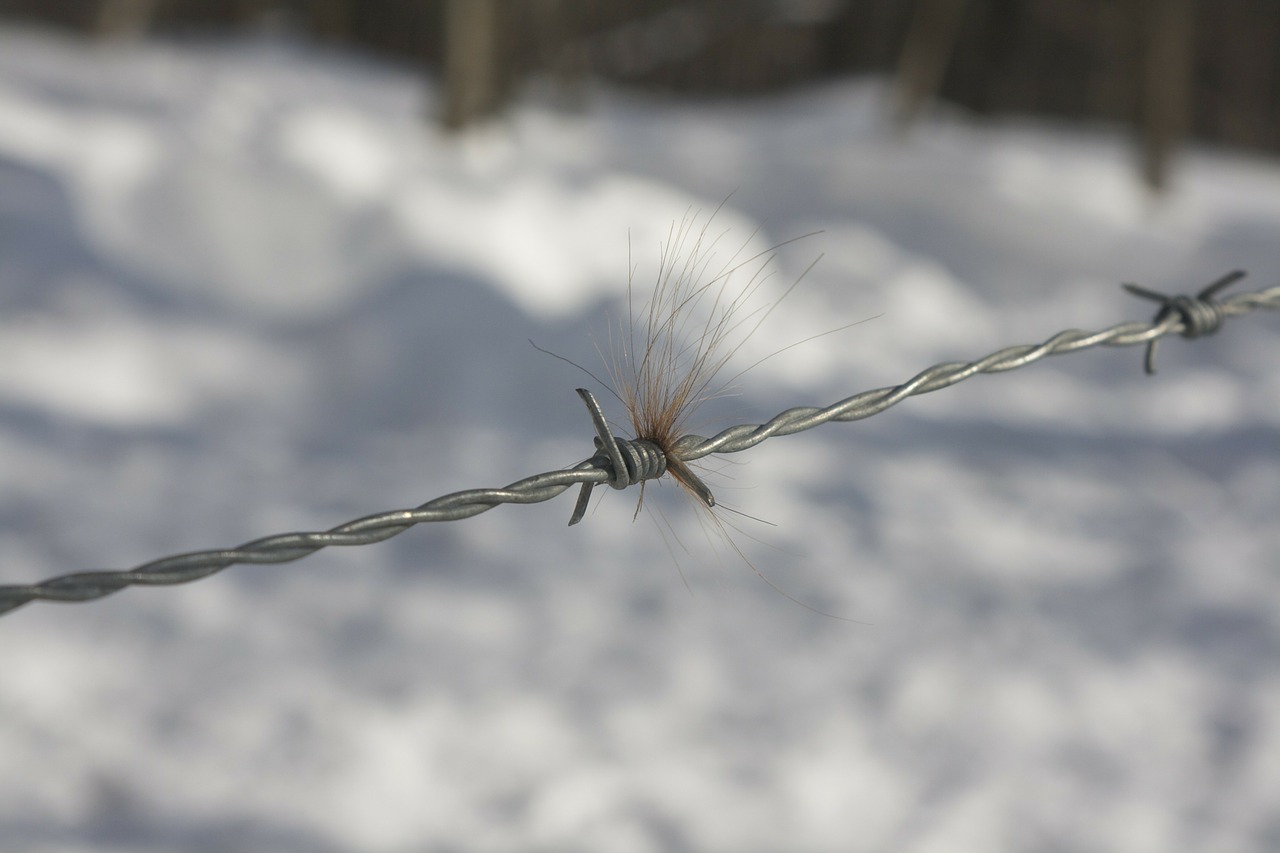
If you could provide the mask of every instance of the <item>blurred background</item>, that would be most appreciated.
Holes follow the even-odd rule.
[[[573,388],[591,386],[616,422],[623,413],[590,375],[531,348],[530,340],[601,375],[631,305],[646,299],[675,228],[707,229],[710,270],[762,253],[765,275],[751,307],[775,308],[726,368],[735,393],[697,410],[690,427],[703,434],[904,381],[930,365],[1155,314],[1117,283],[1188,294],[1235,268],[1251,273],[1235,290],[1275,287],[1280,257],[1280,5],[1264,0],[707,0],[700,2],[325,0],[0,0],[0,584],[18,584],[345,521],[574,464],[592,453],[591,426]],[[1044,851],[1277,851],[1280,830],[1280,325],[1260,309],[1207,338],[1162,343],[1157,377],[1143,375],[1141,348],[1085,350],[912,399],[861,423],[827,425],[710,462],[706,478],[723,509],[720,528],[659,482],[635,523],[635,494],[601,488],[583,524],[566,529],[573,496],[416,528],[377,546],[326,550],[294,564],[235,567],[189,585],[123,591],[89,604],[33,603],[0,618],[0,848],[25,851]]]
[[[923,106],[939,96],[979,115],[1025,114],[1129,125],[1140,148],[1142,176],[1155,187],[1164,184],[1172,152],[1185,137],[1261,151],[1280,148],[1280,62],[1273,47],[1280,38],[1280,9],[1264,0],[676,0],[620,0],[605,4],[582,0],[308,0],[3,0],[0,13],[13,20],[40,22],[104,40],[270,29],[312,41],[415,63],[443,81],[445,98],[437,119],[454,128],[498,112],[534,76],[553,81],[565,97],[579,96],[585,79],[599,79],[669,93],[714,93],[746,96],[850,74],[894,75],[896,93],[893,116],[907,126]]]

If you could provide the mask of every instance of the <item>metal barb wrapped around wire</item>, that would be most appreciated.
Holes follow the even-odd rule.
[[[1181,336],[1191,339],[1216,333],[1222,325],[1224,314],[1220,304],[1213,299],[1217,293],[1246,276],[1245,271],[1237,270],[1227,274],[1204,288],[1193,297],[1183,295],[1171,296],[1130,283],[1122,285],[1125,290],[1136,296],[1158,302],[1162,305],[1152,322],[1158,327],[1171,317],[1177,317],[1182,323]],[[1155,360],[1158,338],[1153,338],[1148,344],[1144,364],[1145,372],[1149,375],[1156,375]]]
[[[587,407],[597,434],[595,442],[598,453],[587,462],[609,473],[608,484],[616,489],[623,489],[631,485],[663,476],[667,470],[666,454],[655,444],[642,439],[619,439],[614,436],[598,402],[589,390],[578,387],[576,391]],[[595,482],[583,482],[569,523],[570,527],[581,521],[588,506]]]
[[[596,425],[596,455],[574,467],[530,476],[499,489],[475,489],[445,495],[413,508],[370,515],[321,532],[286,533],[257,539],[235,548],[192,552],[154,560],[125,571],[89,571],[59,576],[36,584],[0,585],[0,615],[34,600],[77,602],[99,599],[130,585],[171,585],[197,580],[236,564],[273,564],[298,560],[326,547],[364,545],[384,541],[420,523],[458,520],[478,515],[498,505],[535,503],[553,499],[575,484],[583,484],[571,524],[581,519],[592,486],[606,482],[617,489],[663,475],[668,460],[651,442],[615,438],[591,393],[578,389]],[[1280,310],[1280,287],[1214,299],[1217,293],[1244,275],[1232,272],[1200,291],[1195,297],[1169,296],[1127,284],[1127,291],[1162,303],[1153,323],[1123,323],[1098,332],[1066,330],[1037,345],[1020,345],[1002,349],[976,361],[939,363],[899,385],[866,391],[823,408],[799,407],[786,410],[764,424],[743,424],[729,428],[710,438],[691,435],[679,439],[680,462],[692,461],[712,453],[740,452],[774,436],[794,434],[831,421],[851,422],[877,414],[911,396],[939,390],[981,373],[996,373],[1023,367],[1048,356],[1073,352],[1096,346],[1147,345],[1146,371],[1153,374],[1155,342],[1172,333],[1192,338],[1217,332],[1226,318],[1260,310]]]

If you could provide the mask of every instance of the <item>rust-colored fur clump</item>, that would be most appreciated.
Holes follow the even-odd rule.
[[[621,339],[605,358],[613,388],[625,406],[635,438],[651,442],[665,453],[668,472],[684,489],[707,507],[715,506],[715,498],[682,457],[678,440],[685,434],[690,415],[702,403],[728,393],[741,372],[722,382],[718,375],[737,350],[799,281],[799,277],[775,302],[748,307],[771,274],[769,266],[783,243],[743,259],[754,233],[721,264],[715,252],[725,233],[711,233],[715,212],[702,223],[697,215],[689,212],[679,223],[673,224],[661,251],[658,275],[652,294],[637,313],[635,306],[634,266],[628,284],[628,317],[619,332]]]

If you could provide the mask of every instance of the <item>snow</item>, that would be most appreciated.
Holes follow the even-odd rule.
[[[7,850],[176,850],[1273,850],[1280,846],[1280,378],[1280,328],[1259,312],[1202,341],[1165,341],[1157,379],[1142,376],[1140,349],[1088,351],[913,399],[874,418],[776,439],[710,466],[734,544],[668,487],[651,488],[633,526],[634,495],[606,489],[581,526],[566,529],[571,495],[273,567],[237,567],[184,587],[128,590],[88,605],[32,604],[0,620],[0,825]],[[643,287],[674,221],[718,207],[726,254],[823,231],[782,248],[761,299],[773,299],[821,253],[823,259],[742,349],[730,372],[819,334],[758,364],[694,420],[703,433],[904,380],[931,364],[1151,314],[1116,283],[1187,292],[1236,267],[1252,271],[1244,287],[1271,287],[1280,253],[1280,164],[1218,151],[1188,153],[1169,197],[1147,197],[1117,132],[1024,122],[984,126],[943,110],[906,141],[882,127],[882,87],[864,80],[746,101],[670,100],[596,88],[577,111],[533,91],[504,118],[454,137],[433,128],[435,85],[407,70],[279,41],[89,45],[31,30],[5,29],[0,46],[0,582],[18,583],[340,522],[467,488],[498,486],[589,456],[591,427],[573,390],[589,377],[529,347],[529,339],[597,372],[624,303],[629,262]]]

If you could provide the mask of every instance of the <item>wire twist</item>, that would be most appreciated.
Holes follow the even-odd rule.
[[[34,600],[77,602],[102,598],[130,585],[171,585],[197,580],[236,564],[273,564],[298,560],[326,547],[364,545],[384,541],[420,523],[458,520],[475,516],[503,503],[526,504],[551,500],[576,483],[583,486],[570,524],[580,521],[592,486],[605,483],[619,489],[664,475],[668,461],[653,443],[613,437],[598,403],[588,390],[578,389],[596,427],[596,455],[570,468],[529,476],[500,489],[473,489],[445,495],[413,508],[370,515],[321,532],[298,532],[262,537],[235,548],[192,552],[158,559],[124,571],[89,571],[59,576],[34,584],[0,585],[0,615]],[[865,391],[824,408],[796,407],[780,413],[765,424],[734,425],[711,438],[689,435],[678,440],[680,462],[692,461],[712,453],[740,452],[771,437],[797,433],[830,421],[852,422],[881,412],[909,397],[944,388],[981,373],[997,373],[1026,366],[1048,356],[1079,351],[1090,347],[1147,345],[1145,368],[1153,374],[1155,342],[1171,333],[1193,338],[1215,333],[1226,318],[1259,310],[1280,310],[1280,286],[1215,300],[1214,296],[1244,274],[1233,272],[1201,290],[1195,297],[1169,296],[1127,284],[1127,291],[1162,304],[1153,323],[1125,323],[1094,333],[1071,329],[1061,332],[1038,345],[1021,345],[1004,348],[976,361],[937,363],[901,385]]]

